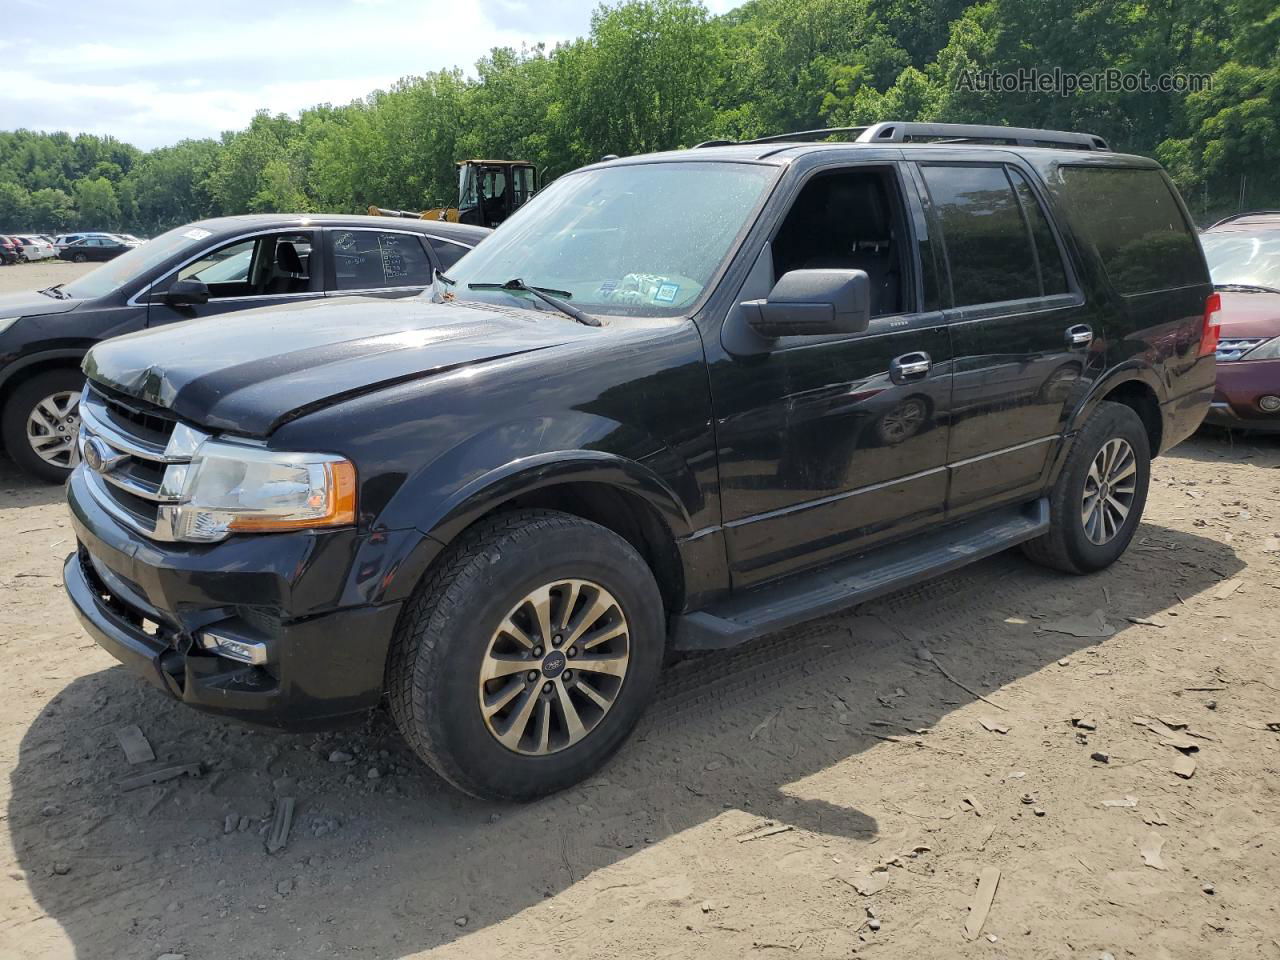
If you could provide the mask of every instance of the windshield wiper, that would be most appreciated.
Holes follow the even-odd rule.
[[[65,299],[69,299],[70,295],[64,292],[60,289],[64,284],[60,283],[37,291],[44,295],[60,300]]]
[[[1214,284],[1215,290],[1222,290],[1240,292],[1261,292],[1280,293],[1280,289],[1273,287],[1255,284],[1241,283],[1233,283],[1228,283]]]
[[[564,297],[572,296],[571,292],[530,286],[523,279],[515,278],[502,283],[469,283],[467,288],[475,290],[502,290],[528,292],[584,325],[600,328],[601,324],[598,319],[553,295],[554,294]]]

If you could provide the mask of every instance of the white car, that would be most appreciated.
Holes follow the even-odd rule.
[[[64,248],[73,244],[87,237],[101,237],[116,240],[116,235],[103,232],[82,232],[56,236],[53,241],[55,249],[55,255]]]
[[[21,244],[23,253],[28,261],[36,261],[55,257],[57,252],[53,244],[46,239],[32,235],[16,235],[15,239]]]

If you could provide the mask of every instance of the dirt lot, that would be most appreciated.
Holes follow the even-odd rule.
[[[180,708],[127,673],[80,632],[60,591],[61,560],[73,547],[59,490],[28,483],[0,459],[0,740],[7,778],[0,895],[0,957],[186,958],[627,957],[1127,958],[1280,958],[1280,778],[1277,773],[1280,673],[1273,626],[1280,601],[1280,443],[1204,435],[1157,463],[1146,519],[1130,552],[1107,573],[1075,580],[1030,567],[1014,553],[733,653],[675,666],[637,735],[600,777],[564,794],[523,808],[480,803],[455,794],[419,767],[383,716],[341,734],[286,736],[254,732]],[[121,779],[168,763],[203,762],[205,775],[124,792]],[[263,843],[277,795],[298,798],[287,849],[268,856]],[[976,941],[964,937],[980,873],[1000,870],[994,901]],[[114,731],[138,724],[158,759],[131,768]],[[6,268],[0,286],[40,286],[73,267]],[[1192,759],[1190,780],[1172,769]]]

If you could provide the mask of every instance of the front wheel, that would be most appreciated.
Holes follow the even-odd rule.
[[[87,262],[87,257],[82,253],[78,253],[73,256],[73,261],[76,263],[82,263]]]
[[[1071,573],[1090,573],[1107,567],[1124,552],[1138,527],[1148,492],[1151,453],[1146,427],[1131,407],[1113,402],[1102,402],[1080,430],[1050,496],[1051,524],[1049,532],[1023,545],[1024,552],[1035,562]]]
[[[0,423],[6,452],[24,472],[51,483],[64,482],[79,461],[77,439],[79,428],[79,402],[84,383],[84,375],[76,369],[57,369],[35,376],[23,383],[13,392],[0,415]]]
[[[652,696],[663,659],[665,636],[662,600],[654,578],[641,556],[625,540],[600,525],[559,512],[525,510],[502,513],[479,523],[455,542],[416,591],[400,620],[388,659],[387,685],[391,711],[399,729],[419,756],[449,782],[473,796],[498,800],[530,800],[568,787],[595,773],[624,742]]]

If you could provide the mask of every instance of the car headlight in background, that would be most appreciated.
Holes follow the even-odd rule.
[[[20,317],[9,317],[7,318],[0,318],[0,334],[2,334],[10,327],[20,319]]]
[[[1280,358],[1280,337],[1274,337],[1249,350],[1239,358],[1243,360],[1259,360]]]
[[[159,522],[166,524],[174,539],[192,542],[214,542],[236,533],[258,533],[352,525],[356,517],[356,473],[350,461],[332,455],[279,452],[238,444],[210,440],[201,444],[190,464],[185,466],[185,477],[169,475],[166,485],[182,487],[180,502],[160,507]]]

